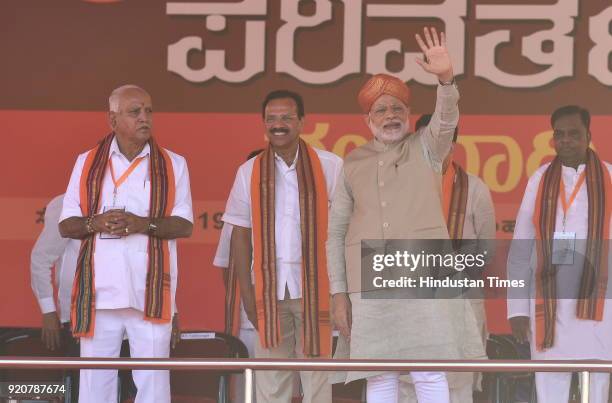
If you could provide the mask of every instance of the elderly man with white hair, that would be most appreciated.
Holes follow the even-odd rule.
[[[80,338],[81,357],[118,357],[124,336],[128,336],[131,356],[137,358],[165,358],[169,356],[177,279],[177,255],[176,238],[190,237],[193,225],[192,203],[187,165],[184,158],[159,146],[152,136],[152,104],[150,94],[133,84],[114,89],[109,99],[110,109],[109,120],[112,131],[93,148],[77,158],[65,196],[59,225],[61,236],[81,241],[72,293],[71,320],[73,335]],[[81,370],[79,402],[117,402],[117,370]],[[136,402],[170,402],[169,371],[133,370],[134,381],[137,388]]]

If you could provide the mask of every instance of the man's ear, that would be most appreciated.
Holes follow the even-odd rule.
[[[109,111],[108,120],[109,118],[109,124],[111,128],[111,129],[115,130],[116,126],[116,113],[112,111]]]
[[[371,126],[370,125],[370,119],[369,114],[365,114],[363,115],[364,121],[367,127]]]

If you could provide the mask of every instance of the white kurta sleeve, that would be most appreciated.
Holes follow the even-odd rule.
[[[328,197],[331,204],[338,184],[341,179],[342,168],[343,166],[343,160],[338,157],[334,159],[330,177],[327,178],[328,184],[327,189],[328,187]]]
[[[490,191],[486,184],[479,179],[474,193],[473,208],[474,212],[473,216],[475,236],[478,241],[478,250],[483,251],[487,251],[487,261],[492,261],[494,257],[496,248],[495,240],[496,238],[496,219],[494,206]]]
[[[329,216],[328,233],[328,238],[326,243],[328,271],[330,290],[331,295],[346,292],[348,289],[346,274],[345,246],[345,240],[353,208],[353,197],[350,189],[345,179],[344,172],[341,171],[337,186],[334,195]]]
[[[42,231],[37,240],[31,253],[31,263],[30,267],[31,277],[31,286],[40,308],[43,314],[56,311],[56,307],[53,294],[52,273],[52,268],[56,265],[70,240],[61,237],[58,229],[59,217],[62,207],[62,197],[57,197],[50,202],[45,209],[44,226]]]
[[[171,216],[180,217],[185,219],[192,223],[193,223],[193,211],[189,174],[187,164],[185,158],[174,154],[175,168],[175,180],[176,184],[175,201],[171,214]]]
[[[224,222],[221,232],[219,240],[213,262],[213,266],[224,269],[229,267],[229,260],[231,237],[233,226],[230,224]]]
[[[59,218],[59,222],[71,217],[81,217],[83,216],[80,205],[80,183],[81,175],[87,153],[79,155],[74,166],[64,198],[63,203],[62,210]]]
[[[224,222],[230,224],[247,228],[251,228],[251,206],[249,186],[250,186],[250,174],[247,178],[245,165],[242,165],[238,170],[226,206],[224,214],[222,218]]]
[[[535,208],[535,203],[541,177],[543,170],[539,169],[529,180],[525,190],[524,196],[516,219],[513,238],[508,255],[507,266],[507,271],[508,279],[513,280],[523,280],[525,283],[525,287],[520,289],[516,288],[512,288],[508,290],[507,311],[508,318],[519,316],[530,316],[530,302],[531,296],[529,292],[533,274],[532,259],[532,255],[535,242],[535,228],[532,221]]]

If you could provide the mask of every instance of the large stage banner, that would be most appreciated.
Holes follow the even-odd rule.
[[[223,288],[220,270],[212,266],[223,210],[236,170],[250,151],[266,146],[260,105],[267,92],[283,88],[297,91],[305,97],[306,119],[303,136],[308,143],[343,156],[372,138],[356,103],[358,89],[373,73],[390,73],[407,82],[412,89],[411,122],[434,109],[436,84],[413,60],[421,56],[413,36],[429,24],[446,33],[461,96],[457,160],[489,186],[495,202],[498,238],[512,238],[515,216],[529,175],[552,156],[550,113],[559,106],[575,103],[591,110],[593,146],[607,161],[612,160],[612,102],[612,6],[609,0],[259,0],[221,1],[95,0],[8,0],[0,4],[0,50],[0,134],[5,145],[0,192],[0,268],[6,277],[0,284],[0,326],[39,326],[40,312],[30,289],[29,254],[42,226],[43,208],[51,198],[64,192],[77,154],[89,149],[110,130],[107,121],[108,97],[113,88],[130,83],[143,87],[153,96],[154,132],[160,144],[188,158],[196,221],[193,237],[179,243],[179,290],[177,300],[184,328],[221,329],[223,325]],[[492,331],[506,329],[502,301],[490,303]]]

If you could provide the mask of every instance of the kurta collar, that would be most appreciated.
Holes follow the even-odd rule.
[[[110,155],[116,154],[126,159],[127,161],[127,159],[121,152],[118,146],[117,139],[115,135],[111,144],[110,149]],[[147,142],[140,153],[134,158],[134,159],[146,156],[148,156],[150,152],[150,146],[148,142]]]
[[[396,148],[397,147],[401,146],[408,138],[410,134],[408,134],[401,140],[395,143],[391,144],[387,144],[383,143],[380,141],[375,137],[373,141],[373,145],[375,150],[379,152],[385,152]]]
[[[275,160],[277,164],[281,166],[283,170],[290,170],[295,169],[296,165],[296,163],[299,153],[299,146],[296,151],[296,153],[292,162],[290,166],[287,166],[287,165],[283,158],[275,152],[274,153]]]

